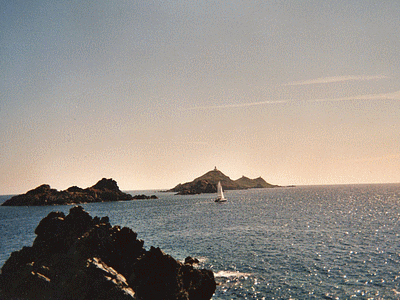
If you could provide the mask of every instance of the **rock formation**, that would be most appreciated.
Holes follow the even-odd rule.
[[[122,192],[119,188],[115,180],[103,178],[93,186],[85,189],[80,188],[76,186],[73,186],[63,191],[57,191],[56,189],[52,189],[49,185],[44,184],[24,194],[13,197],[2,204],[4,206],[34,206],[57,205],[76,204],[94,202],[104,202],[139,199],[156,199],[156,196],[151,196],[139,195],[135,196]]]
[[[215,168],[214,170],[208,172],[192,181],[183,184],[179,184],[173,188],[167,191],[176,193],[179,195],[197,194],[206,193],[216,193],[218,181],[220,181],[222,186],[224,190],[237,190],[253,188],[269,188],[278,187],[277,185],[273,185],[268,183],[260,177],[255,179],[251,179],[244,176],[237,180],[232,180],[227,176],[220,171]]]
[[[196,269],[189,263],[184,264],[177,261],[157,248],[151,247],[149,251],[144,249],[142,240],[137,239],[137,234],[128,228],[110,225],[108,217],[98,218],[93,218],[79,206],[71,208],[67,216],[60,212],[52,212],[40,222],[35,231],[37,236],[31,247],[24,247],[19,251],[13,252],[1,269],[0,278],[0,299],[6,300],[17,299],[23,300],[30,299],[82,299],[136,299],[140,300],[155,299],[173,299],[180,300],[197,299],[210,299],[215,291],[216,285],[213,272],[203,269]]]
[[[242,176],[242,177],[234,181],[241,187],[241,189],[260,188],[270,188],[277,187],[277,185],[273,185],[268,183],[261,177],[260,177],[253,179],[247,178],[249,177]]]

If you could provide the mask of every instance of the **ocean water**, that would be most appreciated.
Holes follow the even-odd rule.
[[[199,259],[201,268],[208,268],[214,272],[218,284],[214,299],[400,299],[400,184],[381,184],[377,185],[305,186],[292,188],[258,189],[243,191],[226,191],[227,203],[213,203],[212,195],[176,196],[170,193],[156,193],[160,199],[123,202],[86,204],[82,206],[93,216],[109,216],[112,225],[128,226],[138,233],[138,238],[144,239],[146,248],[152,246],[159,247],[165,252],[180,260],[190,255]],[[51,211],[59,210],[68,213],[70,206],[51,207],[0,207],[0,266],[8,258],[11,252],[32,244],[35,229],[39,221]]]

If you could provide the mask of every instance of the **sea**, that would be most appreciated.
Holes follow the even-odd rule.
[[[400,299],[400,184],[374,184],[366,185],[301,186],[269,189],[256,189],[237,191],[224,191],[228,201],[224,203],[215,203],[211,194],[183,196],[154,191],[130,191],[131,194],[155,194],[160,198],[155,200],[138,200],[126,202],[83,204],[84,209],[94,216],[109,216],[111,224],[131,227],[145,243],[145,248],[158,247],[178,260],[184,260],[188,255],[200,260],[199,267],[213,270],[218,286],[212,299]],[[68,212],[71,206],[31,207],[0,207],[0,267],[7,260],[11,252],[31,245],[35,237],[34,231],[39,221],[52,211]],[[0,202],[10,197],[1,196]]]

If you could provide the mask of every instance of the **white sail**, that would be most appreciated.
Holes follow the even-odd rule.
[[[224,198],[224,196],[222,186],[220,182],[218,182],[217,191],[218,197],[220,198]]]
[[[219,182],[218,181],[217,188],[217,199],[216,197],[215,202],[222,202],[226,201],[226,197],[225,199],[221,183]]]

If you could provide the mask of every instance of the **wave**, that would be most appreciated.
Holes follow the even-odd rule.
[[[249,273],[244,273],[237,271],[219,271],[216,273],[214,273],[214,277],[221,277],[228,278],[235,277],[239,278],[242,277],[246,278],[252,275]]]

